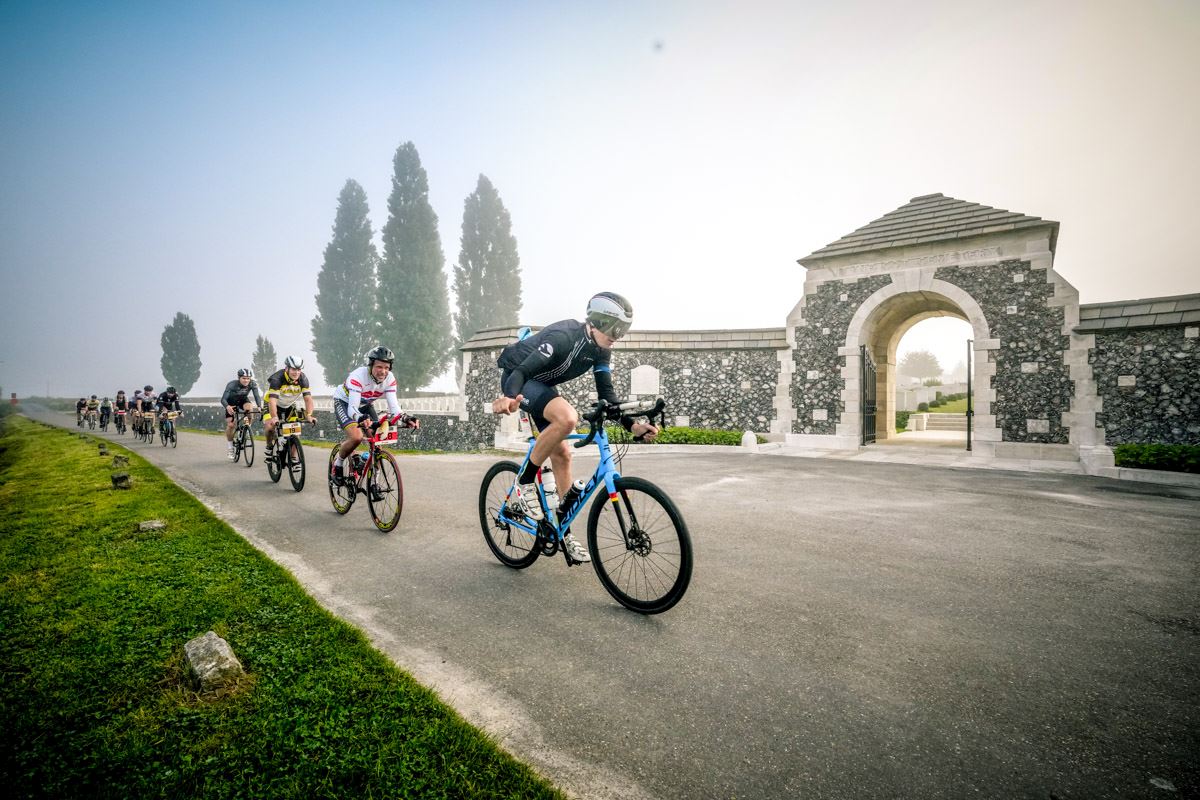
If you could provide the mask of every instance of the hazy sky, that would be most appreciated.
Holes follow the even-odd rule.
[[[1193,0],[1018,2],[654,2],[302,3],[80,3],[0,2],[0,381],[5,391],[76,395],[161,383],[159,336],[178,310],[196,320],[204,368],[193,394],[215,393],[250,356],[258,333],[318,369],[310,345],[316,281],[342,184],[351,177],[365,187],[376,232],[385,222],[393,153],[413,140],[426,167],[449,273],[458,255],[463,202],[486,173],[511,213],[523,269],[523,321],[538,324],[580,315],[588,295],[607,288],[631,298],[639,328],[780,327],[803,290],[804,271],[795,261],[917,196],[934,192],[1062,222],[1055,266],[1088,303],[1200,291],[1200,272],[1185,241],[1200,215],[1200,2]]]

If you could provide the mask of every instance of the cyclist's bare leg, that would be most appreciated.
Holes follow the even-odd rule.
[[[338,457],[343,460],[349,456],[361,443],[364,437],[363,430],[358,424],[346,428],[346,438],[339,447],[339,453]]]
[[[549,457],[556,475],[556,480],[561,492],[565,492],[570,483],[571,477],[570,459],[571,460],[570,446],[565,438],[576,430],[578,423],[578,414],[572,405],[562,397],[555,397],[547,403],[542,414],[549,423],[545,429],[540,431],[530,457],[532,463],[541,467]]]

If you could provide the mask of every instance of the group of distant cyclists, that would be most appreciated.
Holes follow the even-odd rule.
[[[123,434],[127,423],[135,433],[153,430],[156,420],[163,420],[168,412],[182,413],[179,395],[172,385],[161,393],[155,393],[152,386],[148,384],[135,391],[132,397],[127,397],[124,390],[117,390],[115,399],[106,395],[102,400],[93,393],[90,398],[80,397],[76,404],[77,425],[81,427],[86,423],[93,428],[98,423],[102,431],[106,431],[111,421],[115,422],[118,432]]]
[[[518,476],[510,503],[533,521],[544,518],[536,484],[538,472],[548,459],[561,487],[571,485],[572,450],[566,438],[578,428],[579,413],[555,388],[591,370],[599,399],[615,406],[621,402],[614,390],[611,373],[611,348],[630,329],[633,317],[631,304],[617,293],[600,292],[589,299],[584,322],[568,319],[556,322],[504,348],[499,357],[501,395],[492,402],[492,412],[505,415],[524,410],[538,434],[528,462]],[[403,413],[397,399],[397,381],[392,372],[396,354],[381,344],[366,352],[363,365],[353,370],[333,393],[333,412],[344,437],[331,463],[329,481],[340,486],[347,480],[345,469],[351,453],[381,424],[374,403],[381,399],[387,404],[387,419],[416,427],[417,421]],[[264,398],[251,368],[238,369],[237,377],[228,383],[220,399],[226,422],[227,458],[235,460],[234,434],[237,415],[262,412],[268,450],[274,445],[280,421],[297,420],[316,423],[310,384],[301,360],[288,355],[282,368],[269,376]],[[149,384],[128,400],[121,390],[114,401],[80,398],[77,409],[80,425],[91,410],[98,409],[105,427],[111,413],[131,413],[137,425],[153,424],[155,415],[167,410],[180,411],[179,398],[173,386],[157,396]],[[639,440],[652,441],[660,431],[652,424],[621,415],[619,423]],[[590,561],[590,555],[580,542],[569,534],[562,541],[574,561]]]

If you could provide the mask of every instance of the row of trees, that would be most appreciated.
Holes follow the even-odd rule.
[[[365,191],[355,180],[348,179],[340,193],[332,234],[318,278],[317,313],[312,321],[313,347],[328,384],[340,383],[371,346],[382,343],[398,352],[394,370],[401,392],[420,389],[445,369],[459,348],[477,329],[516,323],[521,303],[521,281],[516,241],[511,231],[511,218],[492,183],[481,173],[475,190],[465,201],[460,252],[453,278],[458,310],[451,327],[443,252],[437,228],[438,219],[428,200],[428,179],[412,141],[398,147],[393,160],[392,190],[388,202],[389,217],[381,232],[382,258],[375,247]]]
[[[398,353],[394,370],[401,392],[418,390],[443,371],[465,341],[481,328],[516,324],[522,302],[519,257],[509,214],[493,184],[481,173],[475,191],[465,199],[459,259],[452,273],[458,313],[450,315],[443,249],[437,227],[438,219],[428,199],[428,180],[415,145],[406,141],[395,152],[387,221],[381,232],[382,258],[375,245],[366,194],[359,183],[348,178],[339,195],[333,230],[318,277],[317,312],[311,323],[312,344],[327,384],[335,385],[362,362],[362,355],[375,344],[385,344]],[[180,312],[162,334],[162,373],[182,393],[189,391],[199,377],[201,364],[194,323]],[[251,365],[256,375],[265,376],[276,370],[277,355],[270,341],[259,335]]]

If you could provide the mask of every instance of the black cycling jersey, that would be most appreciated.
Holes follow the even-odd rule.
[[[502,352],[497,362],[502,371],[502,393],[509,398],[516,397],[528,385],[523,407],[531,416],[539,429],[543,429],[547,423],[543,413],[545,405],[558,394],[552,387],[580,376],[590,369],[594,376],[598,398],[614,405],[621,402],[614,389],[611,376],[611,351],[600,347],[589,337],[585,323],[568,319],[548,325],[536,334],[509,345]],[[632,429],[633,419],[623,414],[619,421],[626,430]]]
[[[234,379],[227,384],[221,399],[222,405],[227,406],[241,407],[247,402],[251,393],[253,393],[256,405],[261,407],[262,403],[261,397],[257,383],[252,378],[247,386],[242,386],[239,379]]]
[[[568,319],[547,326],[537,333],[505,347],[497,362],[499,367],[513,372],[503,389],[507,397],[516,397],[526,380],[535,380],[548,386],[555,386],[580,376],[589,370],[594,372],[598,398],[615,404],[620,402],[612,385],[610,361],[611,351],[600,347],[589,337],[584,323]]]
[[[117,410],[126,411],[128,410],[128,400],[125,398],[120,398],[114,401],[114,406]]]
[[[159,395],[156,401],[156,405],[160,410],[177,411],[181,411],[178,393],[170,396],[165,393]]]

